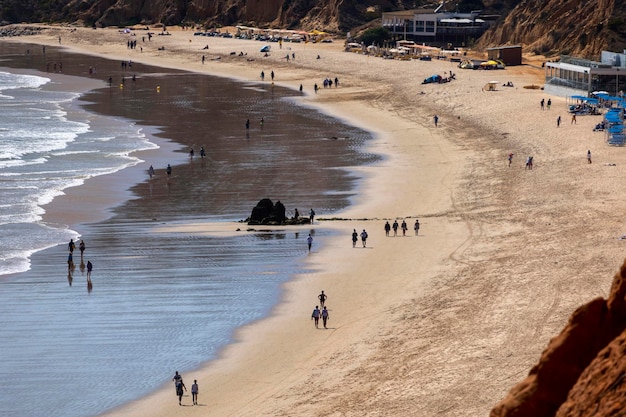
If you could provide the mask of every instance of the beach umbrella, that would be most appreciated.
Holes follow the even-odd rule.
[[[260,52],[269,52],[271,48],[270,45],[267,45],[263,46],[260,50]]]

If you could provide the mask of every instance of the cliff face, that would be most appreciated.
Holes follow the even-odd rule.
[[[561,334],[551,340],[547,348],[542,354],[538,364],[532,368],[527,378],[511,389],[507,397],[497,404],[491,412],[490,417],[550,417],[607,416],[620,415],[626,402],[626,261],[619,272],[615,277],[609,298],[605,300],[600,298],[594,300],[576,310]]]
[[[508,7],[515,6],[498,25],[483,35],[478,45],[484,47],[506,44],[523,44],[526,50],[545,55],[556,54],[569,54],[598,60],[601,50],[611,50],[620,53],[626,46],[626,3],[622,0],[599,0],[595,1],[577,0],[522,0],[524,1],[509,2]]]
[[[32,22],[81,22],[88,26],[120,26],[161,23],[168,25],[191,23],[208,26],[244,24],[254,26],[309,30],[316,29],[339,33],[346,32],[365,24],[386,11],[438,6],[438,0],[55,0],[0,0],[0,20],[9,23]],[[524,44],[525,50],[547,55],[563,53],[597,59],[601,50],[606,49],[618,52],[626,48],[626,2],[618,0],[459,0],[446,2],[447,10],[475,10],[480,8],[501,16],[500,22],[480,38],[478,47],[487,47],[506,44]]]
[[[24,0],[0,0],[0,19],[8,23],[33,22],[82,22],[88,26],[124,26],[136,24],[163,23],[167,25],[177,25],[185,22],[209,26],[242,24],[285,28],[320,29],[337,32],[344,32],[363,24],[385,10],[399,10],[424,5],[427,1],[393,0],[193,0],[61,0],[54,2],[42,0],[31,0],[24,4]]]

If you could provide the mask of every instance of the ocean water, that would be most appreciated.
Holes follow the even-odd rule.
[[[43,207],[64,192],[67,188],[81,185],[86,179],[96,176],[109,174],[141,162],[137,157],[128,156],[131,152],[154,148],[154,144],[147,140],[141,129],[131,124],[110,118],[104,119],[73,106],[72,119],[68,118],[68,107],[79,97],[77,92],[61,91],[51,88],[51,80],[47,77],[0,71],[0,206],[0,275],[26,271],[29,267],[29,256],[35,252],[78,236],[77,232],[60,225],[42,223]]]
[[[0,163],[1,230],[0,258],[0,378],[5,382],[0,393],[0,415],[79,417],[96,415],[138,398],[170,383],[174,371],[180,371],[189,385],[195,369],[216,357],[238,328],[268,315],[281,296],[281,284],[298,274],[306,273],[302,261],[307,254],[305,238],[309,232],[315,236],[314,249],[328,236],[324,228],[305,226],[298,232],[260,230],[225,236],[180,236],[153,232],[154,225],[182,221],[233,221],[245,218],[260,198],[282,199],[290,215],[295,205],[306,215],[309,205],[322,217],[349,205],[359,179],[348,168],[377,160],[361,150],[372,135],[314,110],[300,107],[283,91],[252,83],[239,83],[194,75],[164,74],[137,66],[138,80],[124,89],[103,87],[81,96],[67,84],[53,82],[43,73],[23,75],[9,70],[2,72]],[[150,163],[133,151],[156,148],[163,139],[180,143],[180,152],[172,156],[173,178],[166,178],[160,161],[153,180],[143,173],[127,186],[134,197],[114,208],[108,220],[69,226],[43,223],[45,205],[70,187],[80,187],[88,178]],[[85,239],[88,247],[82,260],[75,251],[75,268],[66,265],[68,239]],[[64,54],[64,71],[80,73],[94,59]],[[203,145],[208,151],[206,160],[186,158],[187,148]],[[105,61],[98,61],[99,74],[119,76]],[[85,261],[95,263],[91,286],[87,285]],[[241,129],[247,116],[254,121],[249,133]]]

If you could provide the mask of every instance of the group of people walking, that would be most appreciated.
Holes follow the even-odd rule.
[[[396,236],[399,228],[402,230],[402,235],[405,236],[408,229],[408,226],[404,218],[400,225],[397,220],[394,220],[393,224],[391,224],[387,220],[384,226],[385,233],[387,237],[390,235],[390,232],[393,228],[394,236]],[[419,234],[420,224],[417,218],[413,226],[414,232],[416,236]]]
[[[171,379],[174,381],[175,389],[175,393],[179,400],[179,405],[183,406],[182,405],[182,399],[184,392],[187,392],[187,389],[184,383],[181,375],[176,370],[174,377]],[[199,392],[197,380],[195,380],[191,387],[192,401],[194,405],[198,405],[197,398],[198,400],[198,392]]]
[[[327,300],[327,296],[322,289],[320,294],[318,295],[319,305],[316,305],[313,311],[311,316],[311,320],[314,320],[315,327],[319,329],[319,319],[322,318],[323,327],[327,330],[327,323],[329,319],[329,314],[325,302]],[[320,305],[322,309],[320,311]]]
[[[364,228],[360,234],[360,236],[363,248],[365,249],[368,236],[368,234]],[[359,238],[359,233],[355,230],[357,229],[353,229],[352,236],[352,242],[353,248],[356,247],[356,244]]]
[[[73,253],[76,248],[76,244],[72,238],[68,244],[68,256],[67,260],[68,266],[68,278],[71,287],[72,279],[73,279],[72,275],[75,268]],[[84,240],[81,240],[78,246],[80,253],[80,267],[82,273],[85,269],[84,258],[84,253],[86,246]],[[93,265],[89,259],[86,264],[87,274],[87,280],[88,288],[90,291],[92,287],[91,280],[91,276]]]

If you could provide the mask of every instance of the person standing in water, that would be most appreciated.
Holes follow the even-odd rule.
[[[307,238],[308,249],[309,253],[311,250],[313,239],[310,233]]]

